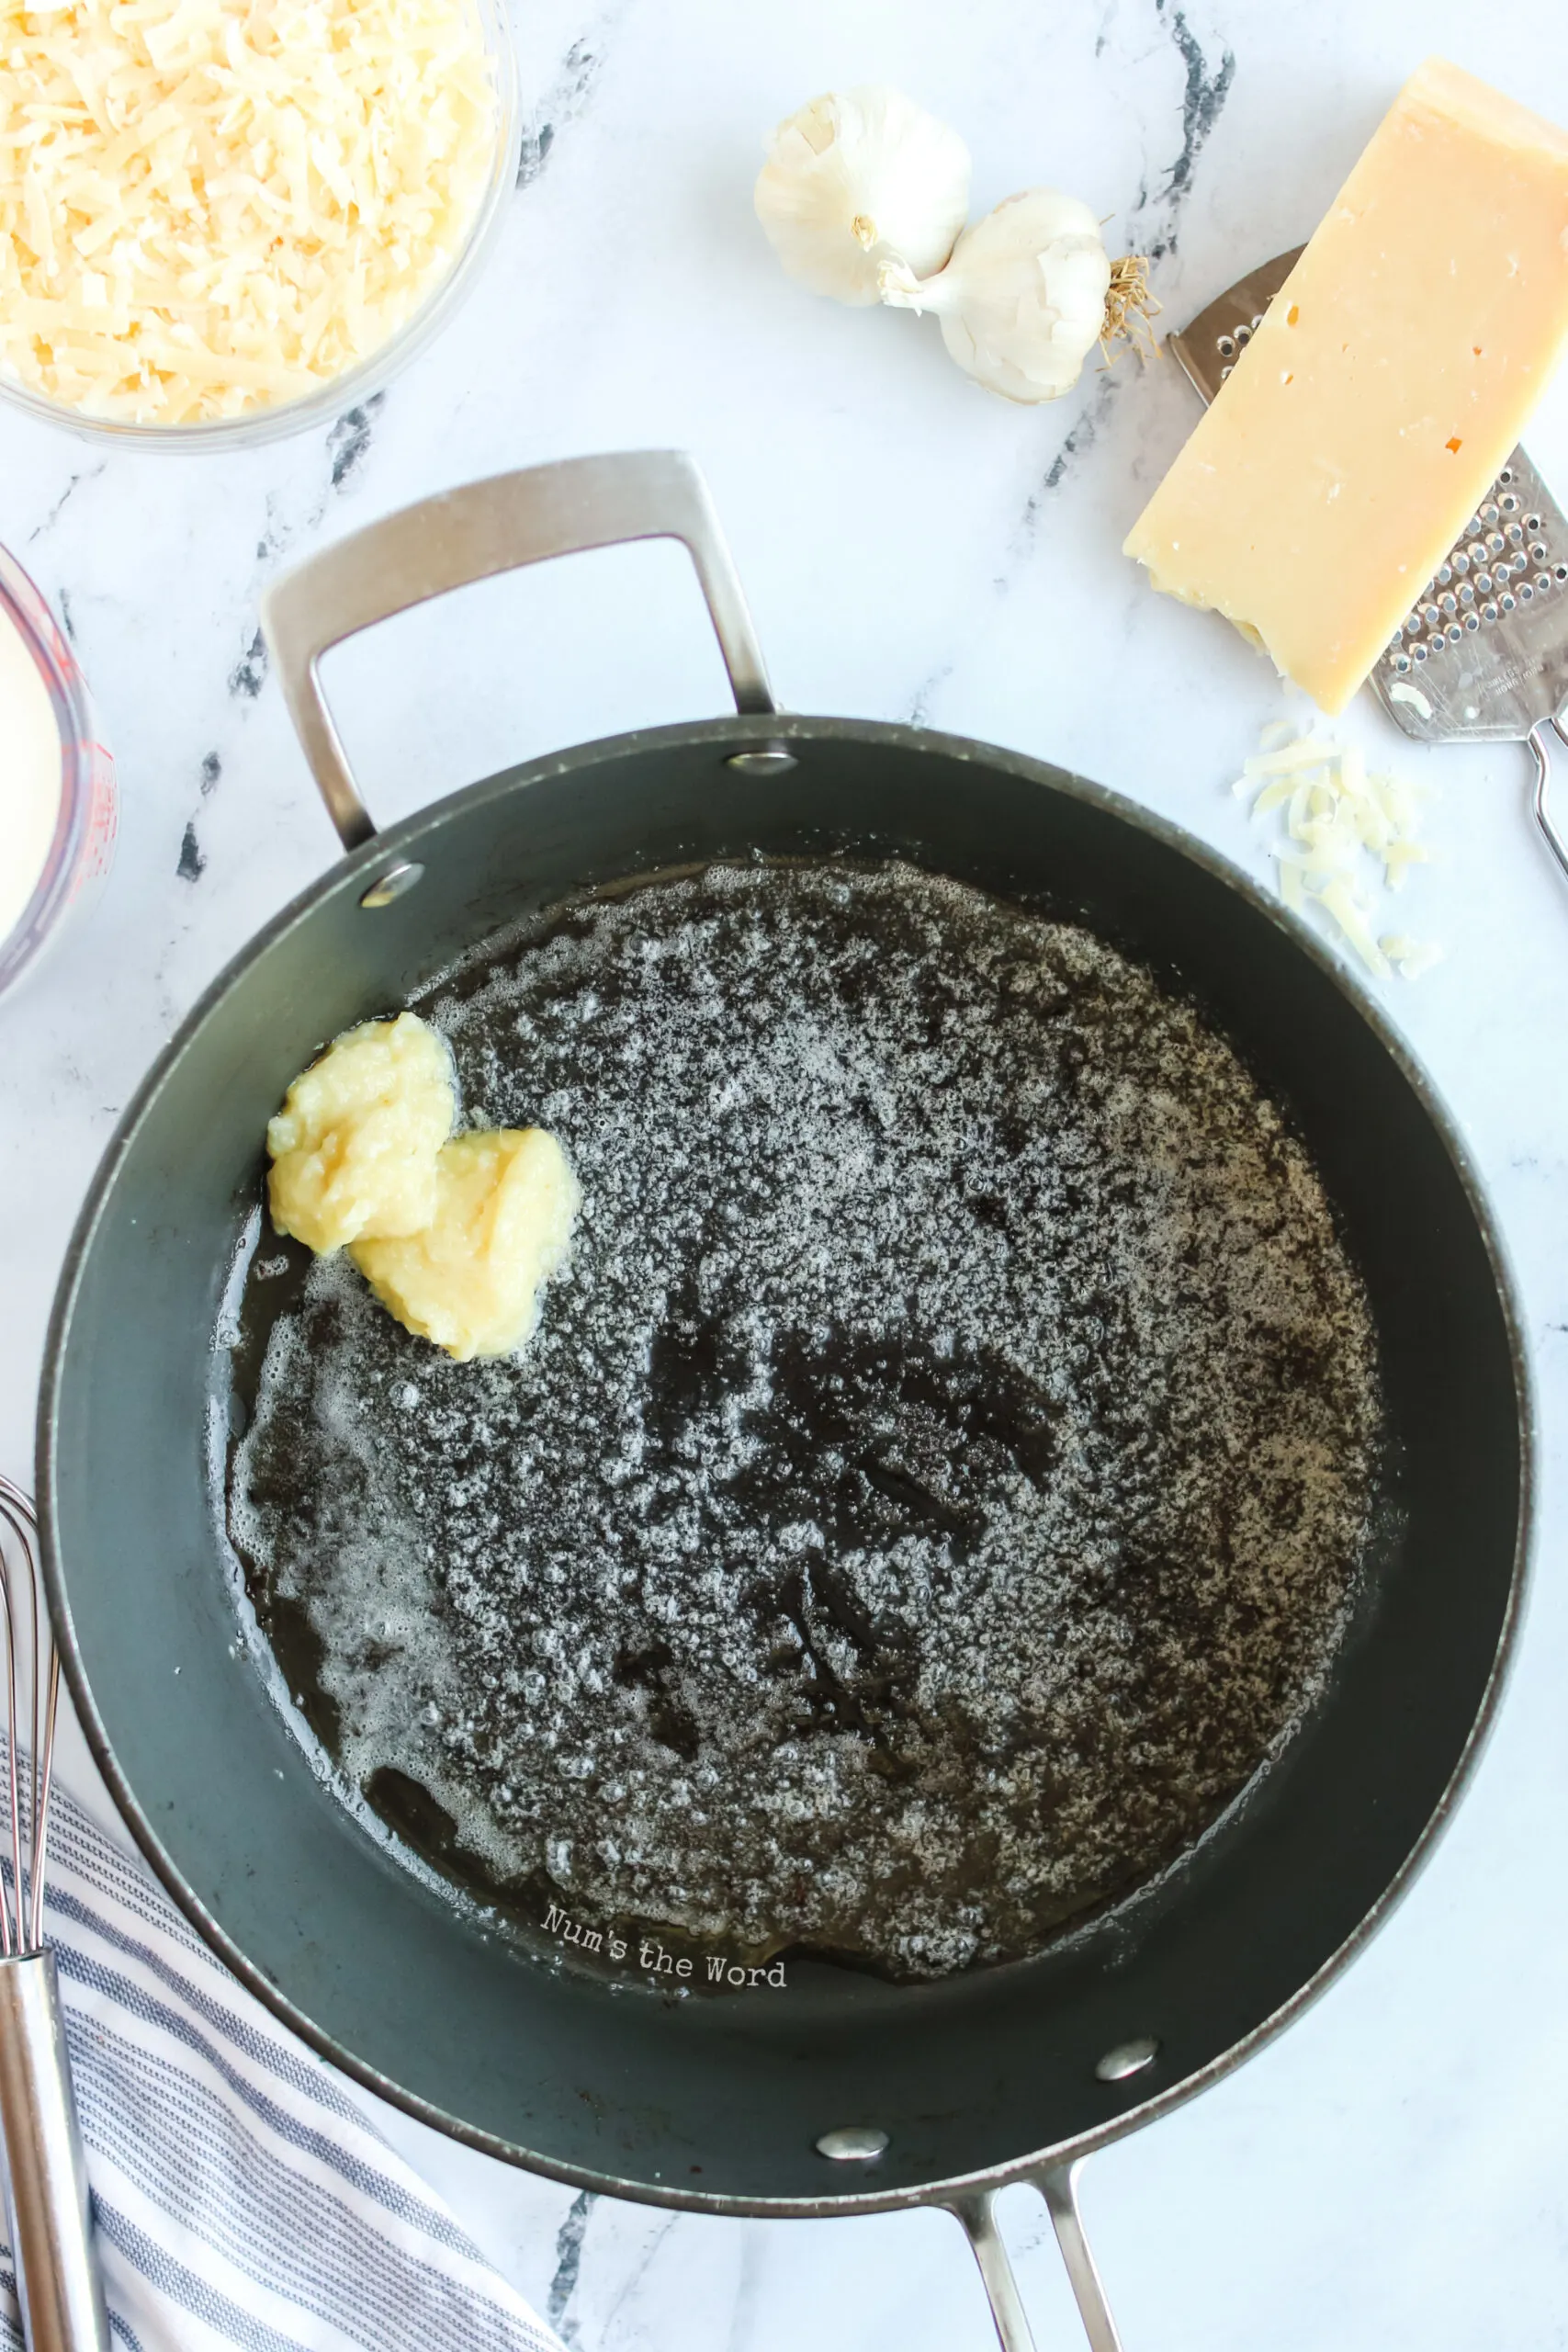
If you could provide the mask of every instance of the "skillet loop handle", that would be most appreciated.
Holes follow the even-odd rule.
[[[1047,2205],[1092,2352],[1122,2352],[1120,2339],[1083,2227],[1077,2194],[1079,2160],[1033,2175],[1030,2183],[1037,2188]],[[954,2201],[950,2208],[964,2230],[979,2267],[1002,2352],[1035,2352],[1034,2342],[1008,2253],[996,2223],[994,2189]]]
[[[373,838],[377,830],[359,793],[321,689],[318,666],[328,650],[368,627],[459,587],[553,557],[646,538],[672,537],[684,544],[694,564],[739,713],[767,715],[776,708],[745,598],[704,478],[690,457],[679,451],[622,453],[564,461],[493,477],[423,500],[333,545],[272,584],[262,600],[262,623],[290,717],[344,850],[353,851]]]

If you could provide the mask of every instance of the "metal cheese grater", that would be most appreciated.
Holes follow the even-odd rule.
[[[1505,741],[1529,742],[1536,762],[1535,815],[1560,868],[1568,876],[1568,843],[1549,810],[1549,729],[1568,745],[1562,712],[1568,702],[1568,520],[1522,449],[1516,449],[1376,663],[1367,683],[1393,720],[1408,735],[1423,741]],[[1298,247],[1243,277],[1168,343],[1204,402],[1213,401],[1303,250]]]

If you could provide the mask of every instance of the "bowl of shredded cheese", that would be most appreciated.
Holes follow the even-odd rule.
[[[473,283],[515,182],[520,128],[515,66],[504,0],[0,0],[0,400],[87,433],[187,447],[265,440],[355,405],[428,341]]]

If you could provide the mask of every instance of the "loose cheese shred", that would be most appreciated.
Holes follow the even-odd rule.
[[[1429,861],[1429,849],[1418,838],[1418,804],[1415,790],[1395,777],[1368,774],[1362,750],[1312,734],[1298,738],[1285,722],[1273,721],[1263,731],[1261,751],[1247,759],[1233,790],[1238,797],[1250,797],[1254,818],[1283,808],[1285,841],[1274,849],[1282,899],[1296,913],[1320,907],[1375,975],[1386,978],[1393,968],[1412,979],[1439,959],[1441,951],[1399,935],[1376,936],[1372,928],[1373,905],[1367,869],[1380,865],[1384,888],[1401,888],[1410,865]]]
[[[1399,967],[1404,978],[1416,978],[1441,959],[1443,952],[1439,944],[1416,943],[1403,935],[1384,935],[1379,943],[1385,956]]]
[[[360,363],[395,334],[454,266],[478,214],[494,162],[499,107],[474,0],[55,0],[33,6],[0,0],[0,371],[36,392],[94,417],[166,424],[224,417],[303,395]]]

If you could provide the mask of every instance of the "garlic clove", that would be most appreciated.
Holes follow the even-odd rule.
[[[944,269],[923,278],[896,259],[879,271],[880,299],[888,305],[937,314],[949,355],[976,381],[1015,401],[1036,402],[1058,397],[1077,381],[1086,356],[1104,333],[1112,267],[1099,233],[1100,223],[1088,205],[1051,188],[1036,188],[1010,198],[961,235]]]
[[[966,218],[971,165],[968,151],[959,136],[902,94],[880,85],[820,96],[777,127],[753,194],[757,214],[786,273],[820,293],[852,306],[879,301],[879,273],[884,265],[902,261],[921,277],[942,268]]]

